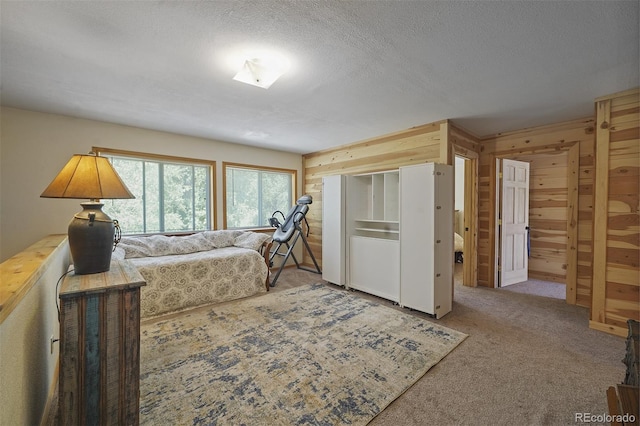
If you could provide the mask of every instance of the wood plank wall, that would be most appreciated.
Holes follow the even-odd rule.
[[[623,336],[627,335],[627,319],[640,320],[640,274],[639,270],[640,246],[640,88],[596,99],[596,122],[597,136],[596,140],[594,225],[593,229],[594,251],[593,274],[593,294],[590,327]]]
[[[480,140],[476,137],[450,123],[449,124],[449,143],[452,147],[453,154],[468,158],[476,158],[479,156],[480,148]]]
[[[403,131],[332,149],[309,154],[303,155],[303,193],[311,195],[313,199],[307,218],[310,228],[308,240],[311,248],[320,265],[322,264],[322,177],[330,175],[343,174],[354,174],[397,169],[401,166],[430,162],[440,162],[441,156],[449,156],[447,148],[441,149],[441,134],[448,132],[449,122],[445,120],[413,128]],[[308,264],[306,254],[304,260]]]
[[[431,161],[450,164],[455,154],[466,154],[469,159],[479,152],[477,191],[477,284],[489,287],[494,287],[496,158],[512,158],[532,162],[532,195],[531,199],[532,225],[532,277],[567,282],[567,303],[592,308],[591,327],[622,335],[624,321],[628,318],[638,319],[640,308],[638,261],[640,254],[640,220],[638,216],[640,192],[639,90],[635,89],[596,100],[599,120],[588,118],[501,134],[479,140],[445,120],[329,150],[303,155],[304,192],[314,197],[308,216],[311,229],[309,240],[314,254],[321,264],[322,240],[322,177],[327,175],[361,173],[395,169],[401,166]],[[599,173],[608,176],[603,185],[595,185],[596,134],[608,138],[606,145],[598,146],[598,153],[606,162]],[[600,213],[604,220],[594,219]]]
[[[512,160],[522,161],[530,163],[529,215],[530,237],[530,252],[528,274],[531,278],[562,283],[566,282],[567,262],[568,166],[568,151],[532,155],[516,156]]]
[[[562,170],[558,172],[532,170],[534,177],[548,175],[549,182],[536,181],[540,190],[534,189],[533,209],[538,255],[556,250],[552,260],[553,272],[545,275],[545,279],[553,278],[560,280],[564,270],[565,278],[570,277],[574,283],[568,283],[567,302],[589,307],[591,302],[592,238],[593,176],[595,131],[593,119],[589,118],[501,134],[482,140],[479,169],[478,238],[478,284],[490,287],[494,287],[495,219],[495,196],[496,158],[515,158],[547,166],[554,159],[562,163]],[[562,185],[568,185],[569,181],[574,182],[575,188],[569,188],[564,194],[560,189]],[[543,265],[534,260],[533,267],[537,270],[543,269]],[[565,238],[565,256],[559,250]],[[542,206],[551,207],[552,203],[555,207],[547,212]],[[569,233],[574,233],[576,242],[569,238]],[[578,205],[577,212],[574,204],[576,199]],[[561,261],[562,256],[568,260]]]
[[[464,254],[463,285],[475,287],[478,283],[478,269],[477,258],[478,232],[478,162],[481,146],[478,138],[451,124],[450,123],[448,135],[449,143],[454,156],[459,156],[465,158],[465,181],[464,185],[465,189],[464,202]]]

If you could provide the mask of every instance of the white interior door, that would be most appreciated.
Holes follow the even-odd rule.
[[[502,201],[501,214],[501,244],[500,267],[500,286],[506,286],[528,280],[528,237],[529,225],[528,221],[529,211],[529,163],[504,159],[502,166],[502,186],[501,197]]]

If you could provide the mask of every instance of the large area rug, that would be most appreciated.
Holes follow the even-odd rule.
[[[354,294],[322,284],[315,284],[200,309],[163,319],[143,323],[141,330],[141,382],[140,419],[142,424],[201,425],[365,425],[413,384],[460,343],[467,335],[431,322],[366,300]]]

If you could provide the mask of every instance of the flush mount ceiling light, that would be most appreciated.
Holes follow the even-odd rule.
[[[233,79],[244,83],[267,89],[286,71],[286,66],[278,61],[272,60],[268,60],[257,58],[253,58],[245,61],[239,72],[235,75]]]

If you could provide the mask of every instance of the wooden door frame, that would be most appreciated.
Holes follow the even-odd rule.
[[[478,232],[478,170],[479,154],[458,145],[452,144],[454,156],[464,158],[465,162],[464,193],[464,223],[465,229],[463,253],[463,286],[476,287],[478,280],[477,275],[478,254],[477,250]]]
[[[567,235],[566,250],[566,263],[567,267],[566,280],[566,304],[576,304],[577,294],[578,242],[578,209],[579,163],[579,143],[575,142],[566,146],[548,145],[524,151],[521,148],[498,152],[491,154],[490,165],[490,182],[496,182],[497,171],[496,166],[496,159],[512,158],[516,157],[520,158],[537,154],[567,151],[567,222],[566,231]],[[491,184],[489,190],[490,201],[489,206],[489,231],[488,235],[489,241],[489,287],[495,287],[496,259],[495,251],[497,247],[496,234],[496,214],[497,191],[496,184]]]

